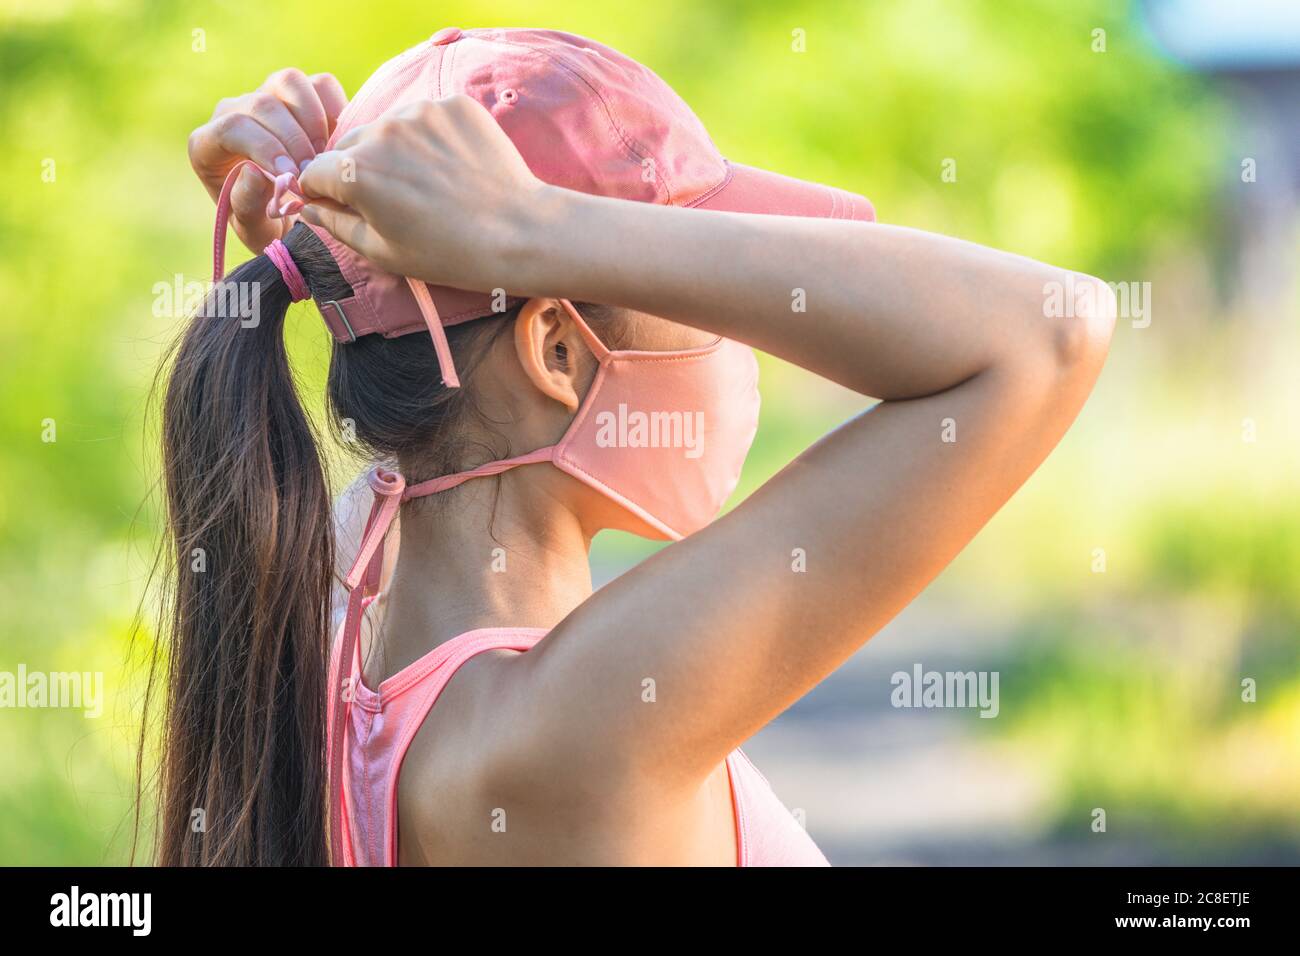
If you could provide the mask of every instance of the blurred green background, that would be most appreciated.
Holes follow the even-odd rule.
[[[127,858],[141,670],[127,661],[131,626],[157,530],[155,442],[144,425],[157,357],[182,323],[153,315],[154,284],[207,278],[213,206],[188,169],[184,141],[221,97],[251,90],[283,65],[335,73],[352,94],[378,64],[444,26],[543,26],[589,35],[651,65],[694,106],[725,156],[866,193],[884,221],[949,233],[1124,282],[1151,283],[1150,325],[1121,318],[1110,362],[1087,409],[1054,456],[930,590],[841,671],[746,748],[836,862],[1300,862],[1300,497],[1300,385],[1293,369],[1297,334],[1295,165],[1265,161],[1279,141],[1269,99],[1241,77],[1195,71],[1161,53],[1139,11],[1121,0],[934,0],[828,3],[668,0],[656,4],[526,3],[185,2],[4,0],[0,14],[0,593],[0,671],[103,671],[107,701],[98,720],[72,710],[0,710],[0,864],[123,863]],[[864,401],[765,357],[763,423],[738,495],[744,495]],[[1001,716],[889,708],[890,672],[925,667],[1000,671]],[[329,345],[312,310],[298,305],[290,324],[304,391],[319,408]],[[646,552],[631,538],[600,540],[595,556],[602,581]],[[1093,809],[1106,810],[1107,832],[1092,832]],[[1241,700],[1245,678],[1257,682],[1257,701]],[[1244,159],[1258,160],[1258,177],[1243,182]]]

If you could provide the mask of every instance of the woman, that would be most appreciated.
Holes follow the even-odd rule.
[[[383,67],[348,106],[333,78],[283,71],[255,94],[226,102],[190,140],[191,161],[219,203],[217,278],[227,209],[256,257],[227,276],[222,291],[255,289],[257,322],[222,319],[213,299],[186,331],[172,367],[164,411],[165,476],[177,577],[167,621],[173,653],[163,779],[160,861],[208,864],[820,864],[826,860],[736,748],[859,649],[940,571],[1037,467],[1074,419],[1100,371],[1113,326],[1114,300],[1105,284],[1016,256],[901,227],[878,225],[862,197],[725,162],[687,106],[647,69],[590,40],[547,31],[446,29]],[[367,479],[375,504],[338,571],[349,600],[327,662],[334,529],[320,455],[294,392],[280,331],[289,302],[313,297],[335,339],[328,398],[339,429],[383,465]],[[733,488],[758,418],[753,345],[882,402],[825,437],[723,518],[709,523]],[[679,541],[593,594],[587,558],[591,537],[606,527]],[[1068,317],[1045,318],[1044,291],[1057,281],[1086,291]]]

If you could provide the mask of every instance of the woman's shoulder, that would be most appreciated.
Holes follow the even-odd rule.
[[[485,837],[506,832],[512,812],[529,816],[552,801],[554,789],[545,777],[537,778],[530,761],[519,760],[520,743],[530,737],[529,727],[520,725],[512,695],[519,695],[519,659],[524,651],[495,647],[473,655],[462,663],[440,691],[413,737],[400,766],[397,785],[400,826],[404,841],[413,841],[431,861],[450,862],[463,855],[468,859],[481,859],[493,846],[482,842]],[[405,845],[402,856],[407,859],[415,847]]]

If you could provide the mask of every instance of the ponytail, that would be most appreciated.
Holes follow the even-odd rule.
[[[163,558],[170,570],[160,624],[168,670],[159,782],[157,860],[160,865],[326,865],[325,690],[328,658],[328,613],[333,551],[330,499],[313,431],[297,397],[282,332],[291,296],[273,262],[260,255],[231,272],[217,287],[181,337],[167,383],[162,415],[163,480],[168,516]],[[310,232],[299,225],[285,241],[301,266]]]
[[[138,762],[137,846],[145,791],[157,785],[156,860],[161,865],[322,865],[329,864],[326,735],[330,595],[335,572],[332,512],[320,454],[293,384],[282,333],[291,295],[278,267],[262,254],[225,276],[175,346],[162,405],[163,483],[168,521],[157,568],[163,582],[158,665],[167,669],[163,719],[155,734],[150,715],[156,670],[147,685]],[[476,406],[474,388],[448,389],[441,383],[438,357],[427,335],[385,338],[374,334],[334,349],[328,385],[329,412],[355,434],[353,449],[366,461],[393,461],[409,474],[433,476],[461,470],[472,457],[503,458],[502,449],[480,446],[492,423]],[[354,293],[326,246],[301,222],[282,240],[316,301],[344,300]],[[512,324],[518,308],[447,330],[457,365],[468,377]],[[157,776],[146,773],[144,753],[155,739],[162,745]]]

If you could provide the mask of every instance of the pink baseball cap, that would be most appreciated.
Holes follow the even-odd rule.
[[[440,99],[459,92],[474,98],[490,111],[536,176],[547,183],[595,195],[701,209],[874,221],[874,207],[863,196],[724,160],[688,105],[652,71],[611,48],[579,36],[550,30],[446,28],[378,68],[343,111],[328,147],[350,130],[421,99]],[[386,273],[316,227],[353,291],[350,298],[317,304],[335,339],[346,343],[368,333],[394,337],[428,329],[433,338],[445,384],[458,385],[443,327],[494,314],[490,295],[423,283]],[[508,309],[522,300],[507,298]]]

